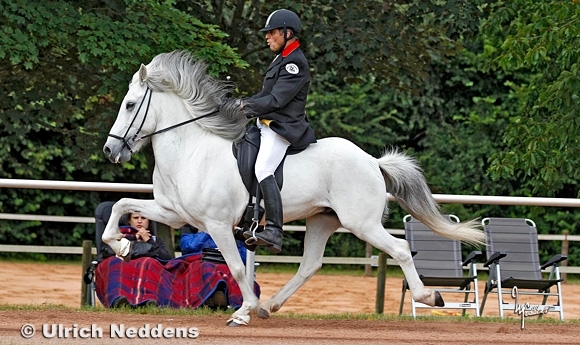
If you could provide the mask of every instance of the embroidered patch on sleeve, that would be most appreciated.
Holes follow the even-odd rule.
[[[296,64],[290,63],[285,66],[285,67],[288,73],[293,74],[298,74],[299,72],[299,68]]]

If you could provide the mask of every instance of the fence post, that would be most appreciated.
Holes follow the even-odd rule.
[[[87,270],[91,264],[92,260],[92,240],[83,240],[82,246],[83,250],[82,259],[81,284],[81,304],[80,302],[81,307],[88,305],[87,300],[87,285],[84,280],[84,275]]]
[[[375,310],[377,314],[382,314],[384,311],[384,302],[385,294],[386,276],[387,260],[386,253],[383,252],[379,252],[378,262],[377,279],[377,284],[376,301]]]
[[[561,253],[564,255],[568,256],[569,252],[569,241],[567,236],[569,235],[569,230],[563,230],[564,239],[563,239],[561,247]],[[560,263],[560,266],[568,266],[568,260],[565,260]],[[565,282],[567,277],[567,273],[563,273],[562,272],[561,277]]]

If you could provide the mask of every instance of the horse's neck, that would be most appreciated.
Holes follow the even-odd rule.
[[[155,167],[154,178],[161,179],[176,179],[180,175],[184,173],[190,176],[197,176],[210,169],[216,170],[225,165],[230,166],[227,161],[234,160],[231,149],[232,143],[200,127],[197,123],[193,122],[153,136],[151,141],[155,158]],[[161,130],[191,119],[191,117],[184,106],[179,105],[182,99],[168,92],[160,100],[157,110],[157,125],[155,130]]]
[[[231,148],[231,142],[204,130],[196,124],[192,123],[152,137],[152,144],[155,158],[156,170],[163,174],[170,174],[181,169],[194,173],[202,165],[206,167],[213,165],[219,166],[224,164],[224,160],[228,160],[228,152],[232,159]]]

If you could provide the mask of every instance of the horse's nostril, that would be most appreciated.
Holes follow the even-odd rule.
[[[103,151],[106,154],[104,155],[110,156],[111,152],[110,148],[108,146],[104,146]]]

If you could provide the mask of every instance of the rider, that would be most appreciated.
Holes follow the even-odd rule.
[[[300,150],[317,141],[316,137],[306,117],[305,109],[310,80],[309,65],[300,47],[298,35],[301,30],[301,22],[296,13],[285,9],[279,9],[270,14],[261,32],[265,32],[266,41],[271,51],[277,54],[266,72],[262,89],[259,93],[241,101],[248,118],[258,117],[256,123],[261,132],[261,143],[255,166],[255,173],[261,189],[265,208],[266,223],[264,231],[254,234],[258,241],[254,244],[267,246],[273,254],[281,251],[282,238],[283,210],[280,192],[274,176],[275,171],[285,156],[288,148]],[[245,231],[244,236],[249,239],[255,236],[252,231]]]

